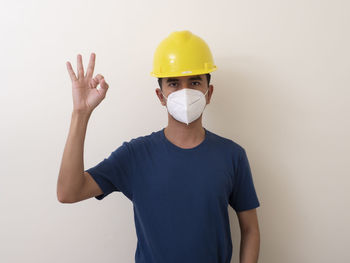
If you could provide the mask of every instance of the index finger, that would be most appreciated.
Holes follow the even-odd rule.
[[[91,53],[89,63],[86,74],[86,77],[91,78],[93,74],[95,63],[95,59],[96,55],[95,53]]]
[[[69,73],[70,77],[72,81],[72,82],[76,80],[77,80],[77,78],[71,65],[69,61],[66,62],[67,69]]]

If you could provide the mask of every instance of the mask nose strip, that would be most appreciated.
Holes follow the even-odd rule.
[[[199,97],[198,99],[189,104],[190,105],[191,105],[200,99]],[[168,101],[168,98],[162,93],[164,92],[161,92],[164,98],[165,97]],[[207,93],[209,89],[210,88],[208,88],[204,95],[203,95],[204,97]],[[180,103],[174,102],[177,104],[182,105]]]

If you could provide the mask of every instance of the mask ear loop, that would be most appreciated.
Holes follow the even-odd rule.
[[[168,98],[163,94],[162,90],[161,92],[164,98],[165,97],[167,100]]]
[[[210,87],[208,87],[206,92],[205,92],[204,96],[206,96],[207,92],[208,94],[209,88]]]

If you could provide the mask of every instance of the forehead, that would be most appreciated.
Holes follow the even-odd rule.
[[[181,81],[188,81],[186,80],[190,81],[195,80],[203,81],[205,80],[205,76],[204,74],[202,75],[192,75],[188,76],[174,77],[163,78],[164,80],[164,82]]]

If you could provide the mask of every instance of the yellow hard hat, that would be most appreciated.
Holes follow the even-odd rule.
[[[150,75],[159,78],[168,77],[198,75],[209,73],[216,70],[218,68],[214,64],[213,58],[210,49],[204,40],[196,35],[187,30],[181,31],[174,31],[166,38],[160,42],[154,54],[153,66],[153,70]]]

